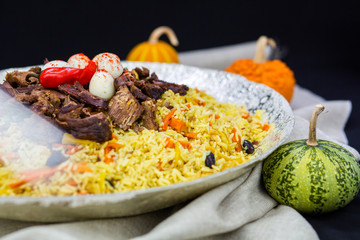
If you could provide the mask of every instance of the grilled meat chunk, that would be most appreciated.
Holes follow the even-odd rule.
[[[107,119],[106,114],[100,112],[85,118],[73,118],[68,115],[64,116],[64,121],[60,124],[68,129],[71,134],[75,137],[81,139],[94,140],[92,141],[102,142],[107,141],[112,139],[112,133],[110,123]]]
[[[127,72],[123,74],[119,77],[114,80],[114,86],[116,90],[120,87],[125,86],[131,86],[136,79],[136,75],[132,72],[128,72],[130,71]]]
[[[150,73],[149,69],[148,69],[144,67],[140,68],[136,67],[135,70],[138,75],[140,79],[144,79],[148,77],[149,77],[149,73]]]
[[[173,83],[162,81],[164,80],[159,80],[157,75],[154,73],[152,73],[148,81],[162,88],[167,89],[164,91],[171,90],[175,93],[178,93],[183,96],[184,95],[186,94],[189,89],[186,85],[181,85]]]
[[[37,67],[29,69],[29,71],[15,71],[7,73],[7,74],[5,77],[6,81],[10,83],[14,88],[21,87],[25,87],[30,85],[39,83],[39,79],[35,77],[29,77],[27,80],[26,77],[27,75],[32,74],[39,74],[40,72],[41,71],[39,67]]]
[[[126,86],[121,86],[117,91],[114,97],[110,100],[108,108],[108,113],[110,117],[114,122],[117,125],[122,129],[125,130],[129,129],[132,125],[141,115],[143,111],[143,107],[141,105],[131,93]]]
[[[130,89],[131,93],[135,96],[134,97],[140,101],[143,101],[150,100],[150,97],[145,94],[138,88],[132,83],[130,87]]]
[[[155,116],[156,108],[155,101],[153,100],[148,100],[141,103],[144,109],[144,111],[142,115],[142,125],[146,128],[150,130],[153,130],[158,129],[158,126],[155,121]]]

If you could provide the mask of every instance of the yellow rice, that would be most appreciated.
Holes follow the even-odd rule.
[[[61,164],[63,167],[50,176],[41,177],[15,188],[10,185],[18,180],[18,176],[8,165],[0,166],[0,195],[15,195],[38,196],[61,195],[90,194],[121,192],[162,186],[189,181],[210,175],[241,164],[252,159],[253,154],[247,154],[243,151],[235,151],[237,143],[232,140],[234,136],[234,127],[239,136],[235,136],[235,140],[255,142],[260,142],[274,128],[270,123],[270,129],[263,128],[266,123],[263,119],[263,111],[258,110],[255,114],[248,116],[248,111],[245,106],[240,106],[230,103],[220,103],[211,96],[202,91],[195,89],[190,89],[185,97],[175,94],[170,90],[164,93],[161,99],[157,101],[156,121],[160,130],[149,130],[145,129],[137,133],[132,130],[124,131],[117,128],[113,129],[114,138],[108,142],[100,143],[89,141],[79,141],[81,150],[71,155],[69,160]],[[174,117],[186,123],[187,131],[196,133],[197,139],[187,138],[183,132],[176,131],[169,126],[166,130],[162,130],[163,119],[172,110],[165,107],[170,103],[176,111]],[[212,168],[205,165],[206,154],[210,151],[214,154],[216,161]],[[79,163],[85,163],[92,171],[80,172],[74,171]],[[112,149],[109,153],[104,152],[109,143],[122,144],[119,148]],[[170,138],[175,143],[174,147],[165,147]],[[105,154],[111,157],[113,162],[108,163],[104,162]],[[183,146],[180,142],[188,142],[191,146],[190,150]]]

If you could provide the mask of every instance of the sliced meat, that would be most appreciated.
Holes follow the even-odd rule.
[[[15,99],[24,104],[29,105],[36,102],[37,100],[38,99],[34,96],[30,94],[19,93],[15,95]]]
[[[35,85],[30,85],[26,87],[17,87],[16,90],[17,92],[27,94],[31,94],[32,91],[38,87]]]
[[[81,118],[81,116],[83,112],[84,104],[77,103],[73,101],[70,100],[60,108],[57,114],[57,118],[61,121],[65,121],[68,118]]]
[[[37,101],[30,106],[30,109],[35,112],[39,114],[46,115],[46,116],[50,116],[54,113],[55,109],[50,103],[46,98],[38,98]]]
[[[105,109],[106,109],[108,104],[107,101],[92,94],[82,86],[79,82],[75,82],[75,84],[74,85],[66,84],[61,85],[57,88],[61,91],[67,94],[68,94],[78,100],[78,101],[96,108]]]
[[[156,108],[155,101],[153,100],[148,100],[141,103],[144,109],[144,111],[142,115],[142,125],[146,128],[150,130],[153,130],[158,129],[158,126],[155,121],[155,116]]]
[[[14,88],[21,87],[25,87],[32,84],[35,84],[39,83],[39,79],[36,77],[30,77],[27,79],[26,80],[27,75],[32,74],[32,75],[37,74],[38,74],[37,68],[32,68],[28,71],[15,71],[7,73],[6,77],[5,75],[5,80],[11,84]]]
[[[130,87],[130,91],[134,96],[134,97],[140,101],[145,101],[150,99],[151,98],[146,95],[138,88],[133,84]]]
[[[164,88],[166,88],[166,90],[171,90],[175,93],[178,93],[183,96],[186,95],[186,94],[189,89],[186,85],[180,85],[178,84],[165,82],[161,80],[157,80],[159,81],[154,81],[153,84],[156,85],[160,86]]]
[[[165,91],[168,89],[162,86],[157,85],[149,83],[146,83],[144,89],[143,89],[147,95],[151,98],[156,99],[156,100],[160,98]]]
[[[136,75],[133,72],[127,71],[119,77],[114,80],[114,86],[116,90],[120,87],[125,85],[127,86],[131,86],[136,79]]]
[[[36,99],[36,100],[30,107],[31,110],[40,114],[43,114],[50,117],[56,117],[57,110],[61,105],[66,96],[65,95],[54,90],[44,89],[35,89],[31,92],[30,96]]]
[[[18,93],[16,89],[12,86],[11,85],[8,81],[4,81],[3,84],[0,85],[0,89],[5,92],[6,92],[13,97],[15,97]]]
[[[140,89],[145,94],[149,97],[155,99],[155,100],[159,99],[164,92],[168,90],[172,90],[174,93],[178,93],[181,95],[185,95],[189,89],[186,85],[181,85],[173,83],[169,83],[158,79],[158,76],[154,73],[152,73],[151,76],[145,79],[135,79],[134,82],[135,86]]]
[[[108,109],[108,113],[110,117],[114,122],[117,125],[122,129],[125,130],[129,129],[132,125],[141,115],[143,111],[143,108],[126,86],[123,86],[118,89],[114,97],[110,100]]]
[[[115,79],[114,80],[114,87],[116,90],[120,87],[126,86],[127,82],[128,82],[126,77],[127,76],[123,75]]]
[[[156,85],[144,80],[135,80],[134,83],[137,88],[142,89],[140,90],[150,98],[155,99],[159,99],[163,93],[167,90],[166,87]]]
[[[181,95],[185,95],[189,89],[186,85],[182,85],[168,82],[161,80],[159,80],[157,75],[154,73],[153,72],[148,80],[154,84],[166,89],[167,90],[171,90],[175,93],[179,93]]]
[[[110,123],[107,119],[104,113],[100,112],[92,115],[88,117],[80,119],[76,118],[67,117],[62,125],[65,126],[74,137],[81,139],[94,140],[92,141],[102,142],[107,141],[112,139],[112,133]]]
[[[144,79],[148,77],[149,77],[149,73],[150,73],[149,69],[148,69],[144,67],[140,68],[136,67],[135,70],[138,75],[140,79]]]
[[[166,89],[167,90],[171,90],[175,93],[179,93],[181,95],[185,95],[189,89],[186,85],[182,85],[168,82],[161,80],[159,80],[158,76],[154,73],[153,72],[148,80],[148,81],[152,83],[162,87]]]
[[[40,67],[36,66],[37,67],[33,67],[28,70],[32,72],[33,72],[37,74],[41,74],[42,69]]]

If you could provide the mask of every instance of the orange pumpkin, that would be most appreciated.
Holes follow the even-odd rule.
[[[293,71],[283,62],[280,60],[265,60],[265,50],[267,45],[271,45],[274,49],[276,47],[276,43],[273,39],[262,36],[257,41],[255,54],[254,59],[239,59],[233,62],[230,66],[225,69],[225,71],[239,74],[252,81],[264,84],[272,88],[281,94],[290,102],[292,98],[296,82]]]
[[[131,61],[139,61],[158,62],[175,63],[179,63],[179,60],[177,52],[172,46],[165,42],[158,39],[161,35],[166,34],[170,41],[173,46],[178,46],[178,40],[173,30],[166,26],[160,26],[153,31],[150,36],[148,42],[143,42],[135,46],[129,53],[126,60]]]

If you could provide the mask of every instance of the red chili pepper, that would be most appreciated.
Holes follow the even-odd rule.
[[[72,84],[78,81],[82,85],[89,83],[97,68],[96,63],[90,60],[87,66],[83,69],[68,67],[60,67],[48,68],[43,71],[40,76],[40,82],[43,87],[48,88],[56,88],[60,85],[65,84]]]

